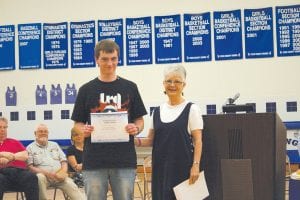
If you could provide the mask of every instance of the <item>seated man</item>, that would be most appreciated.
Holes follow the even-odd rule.
[[[3,199],[3,193],[10,190],[15,191],[22,191],[25,193],[26,199],[31,200],[38,200],[39,196],[38,180],[35,174],[26,169],[26,161],[28,157],[28,154],[24,146],[18,141],[14,139],[8,138],[7,137],[8,120],[4,117],[0,117],[0,199]]]
[[[60,147],[57,143],[52,141],[48,141],[48,134],[49,134],[47,126],[43,124],[41,124],[36,127],[35,134],[36,140],[26,147],[29,154],[29,157],[27,162],[29,169],[33,172],[37,174],[38,178],[39,189],[39,194],[40,200],[47,200],[46,191],[48,186],[54,186],[59,188],[72,200],[83,200],[84,196],[79,189],[72,179],[67,176],[67,168],[68,166],[65,154],[63,152]]]

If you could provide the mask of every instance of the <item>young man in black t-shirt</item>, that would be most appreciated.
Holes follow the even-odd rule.
[[[133,82],[120,77],[116,75],[116,70],[119,58],[119,47],[113,40],[102,40],[96,44],[94,55],[98,66],[100,70],[100,75],[96,78],[86,83],[79,89],[71,119],[75,122],[73,127],[84,132],[85,140],[83,155],[83,172],[86,192],[88,200],[97,200],[106,199],[108,187],[109,182],[112,189],[113,198],[119,200],[131,200],[133,196],[136,164],[136,154],[134,144],[134,136],[143,130],[144,124],[143,116],[147,113],[136,84]],[[91,120],[90,113],[111,112],[117,112],[119,111],[127,111],[128,115],[128,123],[124,128],[129,135],[129,141],[125,142],[117,142],[95,143],[91,142],[91,136],[95,126],[91,125]]]

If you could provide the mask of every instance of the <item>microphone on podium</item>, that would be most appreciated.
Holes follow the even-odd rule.
[[[240,93],[236,93],[232,98],[228,98],[228,104],[232,104],[240,97]]]

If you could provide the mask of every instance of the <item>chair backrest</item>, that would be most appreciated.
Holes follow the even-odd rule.
[[[149,174],[151,174],[152,170],[152,156],[150,156],[152,155],[148,156],[144,159],[143,164],[143,171],[145,179],[145,180],[149,180]]]

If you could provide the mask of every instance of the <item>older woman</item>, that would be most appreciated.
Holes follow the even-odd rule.
[[[152,156],[152,196],[153,200],[171,200],[176,199],[172,188],[188,178],[191,185],[199,178],[199,168],[202,151],[202,134],[203,124],[202,115],[198,106],[186,100],[183,96],[183,90],[186,85],[186,72],[184,67],[180,65],[176,66],[171,66],[165,69],[164,74],[164,79],[163,84],[165,89],[165,93],[168,97],[168,101],[156,108],[153,114],[149,131],[147,138],[136,138],[135,141],[136,146],[149,146],[153,145]]]

